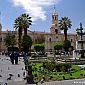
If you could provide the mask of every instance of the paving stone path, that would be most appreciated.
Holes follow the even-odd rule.
[[[24,67],[26,67],[24,65],[23,58],[20,58],[19,60],[19,64],[17,65],[12,65],[10,61],[10,58],[5,56],[1,56],[0,54],[0,85],[32,85],[30,84],[26,84],[26,81],[22,78],[25,78],[23,76],[23,72],[27,73],[26,72]],[[73,80],[68,80],[60,81],[46,82],[42,84],[38,83],[38,85],[85,85],[85,79],[75,79]],[[11,75],[11,79],[10,81],[10,77]],[[34,85],[36,84],[31,84]]]
[[[23,58],[19,58],[19,62],[18,65],[14,65],[16,64],[12,65],[9,57],[1,56],[0,54],[0,74],[1,78],[0,76],[0,81],[2,84],[1,85],[5,84],[4,83],[9,83],[14,82],[25,81],[23,80],[24,76],[23,78],[23,72],[27,73],[26,72],[24,67],[26,67],[24,65]],[[14,85],[12,84],[10,84],[10,85]],[[25,74],[25,76],[26,76],[26,75]],[[15,83],[15,85],[16,85],[16,84]],[[9,85],[9,84],[8,84],[8,85]]]

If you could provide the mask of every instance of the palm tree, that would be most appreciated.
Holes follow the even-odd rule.
[[[24,35],[27,35],[27,27],[28,29],[32,22],[31,20],[31,16],[30,18],[28,14],[22,14],[21,16],[15,19],[14,26],[15,29],[18,29],[18,34],[19,38],[18,39],[19,49],[21,52],[21,42],[22,32],[24,29]]]
[[[24,31],[24,35],[27,35],[27,27],[28,29],[31,24],[32,26],[31,22],[32,24],[31,16],[30,18],[28,14],[22,14],[21,16],[23,20],[22,24],[23,26]]]
[[[21,42],[22,30],[22,19],[23,18],[19,17],[15,19],[14,26],[15,29],[18,29],[18,38],[19,36],[18,41],[19,49],[21,52]]]
[[[61,21],[60,19],[59,22],[59,26],[61,30],[64,30],[65,42],[67,39],[67,31],[69,27],[70,29],[72,25],[71,24],[71,20],[67,17],[62,17]]]

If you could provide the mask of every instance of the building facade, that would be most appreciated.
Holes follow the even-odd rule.
[[[36,39],[43,38],[44,39],[45,49],[47,51],[52,51],[53,49],[54,44],[57,43],[64,41],[64,35],[65,34],[61,33],[61,31],[58,26],[58,14],[54,8],[54,10],[52,14],[52,24],[50,28],[49,26],[50,30],[50,33],[43,32],[29,31],[27,33],[32,39],[34,43],[36,40]],[[6,49],[5,42],[4,44],[4,39],[7,33],[7,31],[2,31],[2,27],[0,23],[0,51],[5,51]],[[75,47],[73,48],[75,49],[76,48],[76,44],[77,36],[76,34],[70,34],[70,32],[67,36],[68,40],[71,41],[71,46]],[[16,30],[16,39],[18,36],[18,34]],[[32,48],[33,50],[33,45]]]

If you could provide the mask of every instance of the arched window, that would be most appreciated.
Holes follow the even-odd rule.
[[[50,43],[51,42],[51,38],[49,38]]]
[[[55,15],[55,19],[56,21],[56,17]]]
[[[54,16],[52,16],[53,21],[54,20]]]
[[[56,16],[52,16],[53,20],[56,20]]]
[[[58,29],[55,29],[56,35],[58,33]]]
[[[73,39],[71,39],[71,42],[73,42]]]
[[[2,42],[2,38],[0,38],[0,42]]]

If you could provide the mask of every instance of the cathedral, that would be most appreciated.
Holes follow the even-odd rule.
[[[51,27],[48,28],[50,28],[50,32],[49,33],[45,32],[30,31],[28,29],[27,34],[32,38],[33,42],[37,39],[42,38],[44,39],[45,49],[45,51],[53,51],[54,47],[55,42],[56,43],[59,43],[63,41],[64,41],[64,35],[65,34],[61,33],[61,31],[58,26],[58,14],[54,8],[52,15],[52,23]],[[6,47],[4,41],[4,39],[7,33],[7,31],[2,31],[2,26],[0,23],[0,51],[6,51],[7,48]],[[71,46],[75,47],[73,48],[76,49],[76,45],[77,37],[76,32],[75,34],[69,33],[67,36],[68,40],[71,41]],[[17,32],[16,30],[16,32],[16,39],[18,35]],[[33,50],[33,45],[32,48]],[[16,46],[18,46],[17,44]]]

